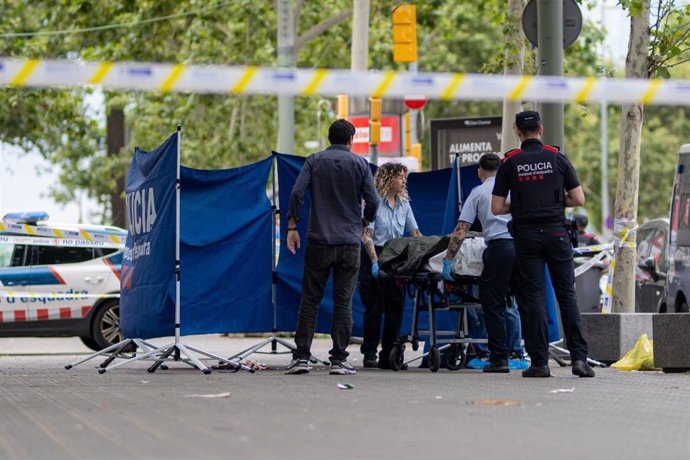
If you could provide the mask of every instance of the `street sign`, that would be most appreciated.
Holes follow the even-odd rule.
[[[424,107],[427,102],[427,98],[423,96],[417,95],[411,96],[405,96],[404,101],[405,106],[413,110],[418,110]]]
[[[401,144],[401,121],[399,116],[395,115],[383,115],[380,120],[381,125],[380,132],[380,139],[378,155],[387,156],[400,156],[402,151]],[[348,120],[354,125],[356,130],[351,151],[358,154],[369,155],[369,116],[354,116]]]
[[[579,7],[575,0],[563,0],[563,49],[567,48],[573,44],[579,35],[582,27],[582,15]],[[538,46],[537,0],[530,0],[523,11],[522,20],[522,28],[525,35],[530,42],[534,47]]]

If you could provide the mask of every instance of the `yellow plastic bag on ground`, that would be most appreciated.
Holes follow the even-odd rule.
[[[649,339],[646,333],[641,335],[633,348],[622,358],[618,361],[612,364],[611,367],[622,371],[641,370],[654,370],[653,349],[653,341]]]

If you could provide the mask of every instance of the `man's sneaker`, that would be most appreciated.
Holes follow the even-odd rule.
[[[331,364],[331,368],[329,372],[330,375],[352,375],[357,373],[354,367],[346,361],[341,361],[339,362],[334,362]]]
[[[310,369],[307,359],[299,359],[295,358],[297,359],[293,359],[286,369],[285,374],[292,375],[304,374],[309,373]]]

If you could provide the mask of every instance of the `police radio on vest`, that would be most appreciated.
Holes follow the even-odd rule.
[[[126,204],[129,215],[129,231],[132,236],[136,236],[150,232],[154,224],[157,214],[155,204],[155,196],[153,187],[148,189],[140,190],[126,194]]]

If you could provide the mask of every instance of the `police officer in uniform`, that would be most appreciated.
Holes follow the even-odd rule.
[[[526,349],[531,359],[531,366],[522,373],[523,377],[547,377],[551,376],[548,364],[549,348],[546,313],[544,264],[548,267],[560,310],[563,328],[572,363],[572,373],[580,377],[594,377],[594,372],[587,363],[587,344],[581,333],[580,317],[574,285],[574,267],[570,228],[565,221],[565,208],[583,206],[585,201],[584,193],[571,163],[557,148],[542,144],[543,125],[539,113],[535,111],[524,111],[516,115],[515,128],[522,146],[507,153],[498,171],[493,191],[491,211],[496,215],[511,213],[516,252],[526,301],[525,309],[520,305]]]

